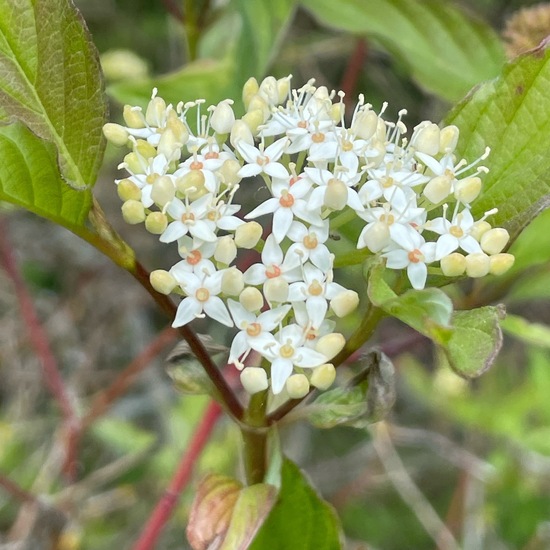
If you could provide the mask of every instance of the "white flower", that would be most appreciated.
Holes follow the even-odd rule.
[[[298,255],[302,264],[309,260],[314,265],[326,273],[331,267],[332,261],[330,251],[324,243],[328,240],[329,232],[329,224],[327,219],[320,225],[313,225],[308,228],[301,222],[293,221],[289,229],[287,235],[293,242],[287,252],[287,256],[291,257],[293,253]]]
[[[289,173],[283,164],[277,162],[285,151],[289,140],[285,137],[274,142],[264,150],[263,143],[258,148],[245,142],[244,140],[239,140],[236,145],[236,148],[246,162],[246,164],[239,170],[238,175],[241,177],[249,177],[257,175],[263,172],[272,177],[283,178],[289,178]]]
[[[227,326],[232,327],[233,323],[226,306],[222,300],[218,295],[221,291],[221,283],[224,271],[223,270],[206,273],[201,277],[194,273],[186,273],[184,279],[180,284],[186,296],[178,306],[176,316],[172,325],[174,327],[178,327],[186,324],[196,318],[200,318],[206,315]]]
[[[364,209],[357,192],[353,187],[360,181],[361,174],[348,169],[345,167],[339,167],[337,172],[318,168],[310,168],[306,167],[304,170],[307,175],[317,186],[312,192],[309,202],[310,209],[320,208],[324,206],[330,206],[334,199],[333,195],[333,188],[342,197],[336,198],[336,202],[340,202],[341,208],[333,208],[340,209],[347,205],[357,211],[363,211]],[[332,200],[326,200],[330,196]]]

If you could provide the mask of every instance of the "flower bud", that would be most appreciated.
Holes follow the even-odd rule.
[[[383,160],[385,156],[386,152],[385,141],[376,139],[370,142],[370,147],[366,156],[369,166],[375,168],[379,167]]]
[[[124,163],[129,171],[133,174],[145,174],[146,164],[142,158],[135,152],[131,152],[124,156]]]
[[[454,195],[457,200],[463,202],[461,203],[469,204],[477,198],[481,190],[482,184],[481,179],[476,176],[472,176],[459,181],[455,185]]]
[[[477,278],[482,277],[488,274],[490,267],[490,263],[489,256],[483,253],[475,253],[466,255],[466,273],[468,277]]]
[[[247,111],[251,98],[259,92],[259,86],[257,81],[254,77],[250,77],[246,82],[243,87],[242,96],[242,100],[245,108]]]
[[[349,314],[356,309],[359,303],[359,297],[358,293],[352,290],[346,290],[339,293],[331,300],[330,305],[331,308],[338,317],[343,317]]]
[[[111,143],[116,146],[123,146],[127,144],[128,139],[129,135],[126,129],[118,124],[112,123],[106,123],[103,127],[103,133],[106,139]]]
[[[494,275],[501,275],[510,269],[514,265],[515,258],[512,254],[504,253],[499,253],[489,257],[490,263],[490,273]]]
[[[466,269],[466,259],[461,253],[455,252],[441,258],[440,263],[441,269],[444,275],[448,277],[455,277],[463,275]]]
[[[145,128],[145,123],[141,108],[133,107],[129,105],[125,105],[123,111],[123,118],[126,124],[129,128],[136,129],[140,129]]]
[[[107,51],[101,55],[101,65],[104,74],[107,80],[125,80],[147,78],[148,72],[147,63],[131,50],[121,49]]]
[[[317,388],[321,390],[325,390],[329,388],[334,382],[336,375],[336,370],[333,364],[327,363],[313,369],[313,371],[310,379],[310,383]]]
[[[139,201],[130,199],[123,203],[121,209],[123,218],[127,223],[132,225],[140,223],[144,221],[146,216],[145,211],[143,204]]]
[[[362,247],[367,247],[371,252],[375,253],[381,250],[389,244],[390,238],[389,225],[379,220],[368,227],[362,234]]]
[[[450,193],[451,189],[452,179],[445,175],[433,177],[424,187],[423,194],[430,202],[437,204],[446,199]]]
[[[210,118],[210,126],[219,134],[227,134],[230,132],[235,121],[235,117],[230,100],[225,100],[217,104]]]
[[[435,155],[439,152],[440,142],[440,130],[437,125],[428,121],[422,121],[415,129],[411,145],[418,151],[430,155]],[[431,201],[435,203],[440,201]]]
[[[259,290],[254,287],[247,287],[239,294],[239,302],[246,310],[250,312],[254,312],[259,311],[263,307],[264,303],[264,298],[262,294]]]
[[[289,94],[290,88],[290,77],[289,76],[277,79],[277,85],[278,99],[277,103],[280,104],[284,103],[287,98]]]
[[[479,242],[484,234],[491,229],[492,226],[485,220],[482,220],[475,223],[472,227],[470,231],[470,235],[472,236]]]
[[[346,342],[344,336],[339,333],[331,333],[321,337],[317,342],[315,349],[329,359],[329,360],[336,356],[344,347]]]
[[[188,142],[189,138],[189,132],[187,128],[180,118],[179,118],[174,110],[170,110],[168,116],[166,127],[168,129],[172,132],[176,141],[182,145],[184,145]]]
[[[269,118],[270,112],[270,108],[265,98],[258,94],[257,94],[252,97],[248,107],[247,112],[259,111],[262,116],[262,122],[264,122]]]
[[[288,300],[289,284],[283,277],[279,276],[269,279],[268,278],[264,284],[263,290],[266,300],[271,303],[282,303]]]
[[[241,372],[240,379],[241,383],[246,392],[252,395],[259,392],[267,389],[269,385],[266,372],[263,368],[257,367],[247,367]]]
[[[236,120],[231,131],[230,136],[230,142],[233,147],[236,148],[236,144],[241,140],[251,145],[255,144],[254,143],[254,138],[252,133],[248,125],[242,120]]]
[[[304,374],[292,374],[286,381],[286,389],[288,394],[290,398],[295,399],[300,399],[308,394],[310,387],[309,382],[307,378]]]
[[[145,225],[146,230],[153,234],[158,235],[164,232],[168,224],[168,220],[166,215],[161,212],[152,212],[146,216]]]
[[[333,210],[342,210],[346,206],[348,198],[348,189],[345,183],[339,179],[335,178],[331,178],[328,183],[324,198],[324,205]]]
[[[187,197],[191,200],[195,200],[201,197],[207,192],[205,186],[205,177],[202,171],[198,170],[191,170],[186,174],[176,179],[175,184],[178,192],[182,197]]]
[[[264,122],[264,117],[263,112],[259,109],[255,109],[250,111],[249,111],[243,116],[241,120],[247,125],[253,135],[256,135],[258,131],[258,127]]]
[[[250,221],[238,226],[235,232],[235,243],[239,248],[250,249],[254,248],[259,241],[263,232],[262,226],[257,221]]]
[[[352,130],[358,138],[366,140],[370,139],[375,133],[378,127],[379,116],[373,111],[371,109],[363,108],[355,115],[352,125]]]
[[[146,110],[145,119],[148,124],[153,127],[160,127],[162,123],[166,116],[166,103],[162,98],[154,96],[149,102]]]
[[[240,270],[235,267],[232,267],[225,270],[222,279],[221,288],[223,293],[229,296],[237,296],[241,294],[244,288],[244,279],[243,274]]]
[[[241,168],[241,164],[237,160],[233,159],[226,159],[218,171],[218,172],[224,184],[230,187],[235,185],[239,183],[242,178],[237,174]]]
[[[222,264],[227,265],[231,264],[236,257],[237,253],[237,248],[233,238],[230,234],[222,237],[218,238],[214,254],[216,261]]]
[[[330,116],[332,121],[337,124],[341,121],[345,112],[345,107],[344,103],[340,102],[331,105],[330,112]]]
[[[480,240],[480,245],[484,252],[491,255],[497,254],[501,252],[509,241],[509,234],[507,230],[503,228],[493,228],[483,234]]]
[[[170,176],[165,175],[156,179],[152,185],[151,198],[161,209],[174,198],[175,194],[175,184]]]
[[[457,146],[459,135],[459,128],[453,125],[450,125],[445,127],[440,130],[440,138],[439,151],[442,153],[449,152],[453,152]]]
[[[259,87],[259,94],[266,100],[268,105],[273,106],[278,104],[279,98],[279,94],[278,85],[276,79],[272,76],[268,76],[264,78]]]
[[[117,193],[119,197],[122,201],[133,200],[141,200],[141,191],[137,184],[132,181],[128,179],[123,179],[118,182],[117,187]]]
[[[162,133],[157,148],[158,153],[164,155],[167,159],[171,159],[173,160],[181,158],[181,148],[182,144],[177,141],[175,136],[173,132],[169,129],[165,129]]]
[[[174,289],[177,285],[176,279],[167,271],[158,269],[160,270],[155,270],[150,273],[150,282],[152,287],[158,292],[165,295],[169,295]]]

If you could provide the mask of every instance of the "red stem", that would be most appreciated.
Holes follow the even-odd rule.
[[[58,368],[57,362],[52,352],[47,334],[40,322],[30,294],[20,273],[8,236],[8,224],[3,217],[0,221],[0,260],[6,273],[13,283],[23,319],[32,345],[41,364],[44,381],[57,402],[62,413],[67,434],[66,447],[66,458],[63,470],[68,480],[73,480],[76,475],[76,466],[75,453],[73,449],[75,436],[78,432],[80,423],[78,416],[71,402],[67,388]]]
[[[213,429],[223,410],[216,402],[212,401],[208,406],[197,428],[167,489],[160,499],[132,550],[150,550],[154,548],[158,538],[177,504],[180,496],[190,479],[193,468],[209,439]]]
[[[0,486],[2,487],[15,498],[22,502],[35,502],[36,498],[34,495],[22,488],[6,476],[0,473]]]
[[[352,98],[354,94],[361,69],[366,58],[367,50],[365,39],[358,39],[354,50],[346,68],[340,87],[345,94],[345,103],[354,102]]]

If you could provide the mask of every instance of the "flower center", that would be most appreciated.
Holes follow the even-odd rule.
[[[270,161],[269,157],[265,156],[258,156],[256,160],[256,162],[259,166],[263,166],[267,165]]]
[[[283,358],[288,359],[292,357],[294,354],[296,352],[288,340],[287,343],[282,346],[281,347],[279,351],[280,356]]]
[[[342,144],[342,149],[344,152],[348,152],[353,150],[353,145],[351,141],[345,140]]]
[[[307,128],[307,122],[303,120],[302,120],[297,123],[297,127],[300,128],[304,129]]]
[[[220,217],[219,212],[216,210],[210,210],[207,215],[207,219],[214,222],[218,220]]]
[[[146,183],[151,185],[157,181],[160,177],[160,175],[156,173],[151,173],[153,174],[149,174],[146,178]]]
[[[291,177],[289,181],[289,186],[291,186],[295,183],[301,179],[301,177],[299,176],[291,176]]]
[[[203,163],[199,161],[193,161],[190,165],[190,169],[193,170],[199,170],[203,169]]]
[[[292,207],[295,201],[293,195],[288,192],[286,189],[282,191],[282,195],[279,200],[280,205],[283,207],[288,208]]]
[[[312,327],[307,332],[305,338],[310,341],[316,339],[318,335],[318,330]]]
[[[315,132],[317,133],[312,134],[311,138],[313,143],[321,143],[325,141],[325,134],[324,134],[320,132]]]
[[[198,264],[202,259],[202,255],[200,251],[198,250],[191,250],[187,256],[186,260],[188,264],[193,265],[193,266]]]
[[[303,243],[305,248],[311,250],[315,249],[318,245],[318,241],[315,233],[313,233],[306,235],[303,239]]]
[[[195,296],[198,301],[203,303],[209,300],[210,296],[210,294],[209,290],[203,287],[201,287],[196,291]]]
[[[461,238],[464,234],[464,231],[458,226],[451,226],[449,230],[449,233],[453,236],[457,238]]]
[[[204,156],[205,159],[218,159],[219,157],[219,153],[215,151],[208,151]]]
[[[318,296],[323,294],[323,287],[315,278],[308,288],[308,291],[311,296]]]
[[[186,213],[182,214],[181,218],[181,222],[185,224],[192,225],[195,221],[195,217],[194,213],[190,212],[192,213]]]
[[[254,337],[258,336],[262,332],[262,328],[260,323],[254,322],[247,325],[246,332],[249,336]]]
[[[409,252],[408,254],[408,258],[411,263],[418,263],[423,261],[424,257],[423,253],[418,249],[414,249],[414,250]]]
[[[381,186],[386,189],[392,187],[394,184],[394,180],[392,177],[388,176],[385,176],[381,178]]]
[[[391,214],[382,214],[379,219],[379,221],[389,226],[393,224],[395,220],[394,216]]]
[[[274,264],[273,264],[266,268],[265,273],[266,277],[270,279],[277,277],[281,275],[281,271],[280,267]]]

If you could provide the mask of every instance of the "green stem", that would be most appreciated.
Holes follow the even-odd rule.
[[[198,45],[200,34],[196,4],[196,0],[183,0],[184,12],[184,19],[183,24],[185,29],[188,53],[188,61],[193,61],[197,59]]]
[[[244,417],[245,424],[241,427],[243,438],[244,466],[248,485],[251,485],[263,482],[267,468],[267,440],[268,434],[266,413],[268,392],[265,390],[251,396],[249,404]]]

